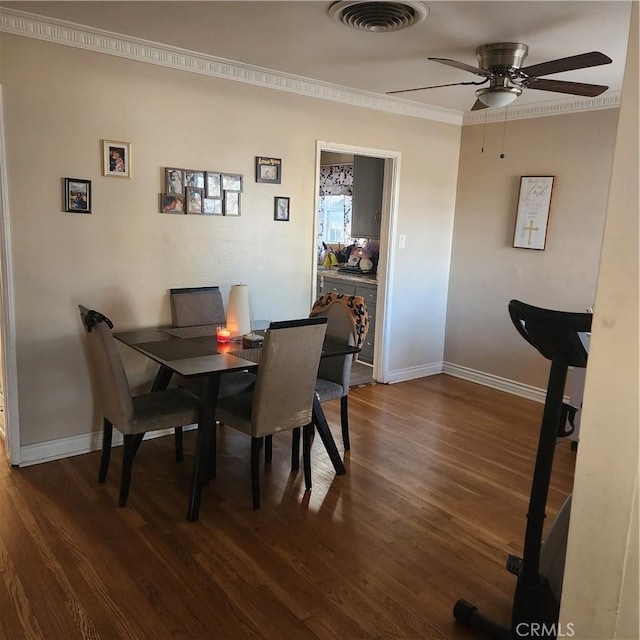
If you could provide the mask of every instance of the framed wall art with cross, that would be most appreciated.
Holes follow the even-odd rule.
[[[513,243],[513,247],[540,250],[545,250],[550,210],[554,176],[522,176],[521,179]]]

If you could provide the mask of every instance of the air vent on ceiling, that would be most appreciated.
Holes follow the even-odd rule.
[[[407,28],[424,20],[428,15],[429,9],[423,2],[413,1],[401,1],[395,2],[356,0],[345,0],[333,3],[329,9],[329,15],[335,20],[355,29],[376,32],[384,32],[395,31]]]

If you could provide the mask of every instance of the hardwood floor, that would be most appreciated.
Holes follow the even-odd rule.
[[[252,511],[249,478],[249,437],[224,427],[218,435],[218,477],[205,489],[199,522],[189,524],[185,518],[195,432],[185,434],[185,462],[174,462],[172,437],[143,442],[136,458],[128,507],[116,507],[121,448],[114,451],[106,485],[97,484],[98,452],[22,469],[0,465],[0,637],[10,639],[191,639],[240,640],[467,639],[475,636],[454,622],[451,611],[456,599],[464,596],[498,619],[508,621],[515,578],[503,568],[507,553],[520,554],[541,410],[540,404],[440,374],[405,383],[359,387],[350,392],[351,451],[344,457],[348,475],[336,478],[319,439],[312,448],[313,489],[305,495],[302,474],[289,474],[290,435],[274,437],[273,461],[262,477],[262,510]],[[571,489],[575,455],[564,441],[557,447],[548,514],[553,515]],[[340,449],[339,402],[324,405]]]

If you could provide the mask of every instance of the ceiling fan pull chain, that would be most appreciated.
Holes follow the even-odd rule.
[[[502,146],[502,150],[500,154],[500,159],[504,159],[506,156],[504,152],[505,147],[506,131],[507,119],[508,105],[505,109],[503,127]]]
[[[487,115],[487,111],[485,108],[485,115],[483,127],[482,140],[482,144],[481,153],[484,153],[485,139],[486,135]]]

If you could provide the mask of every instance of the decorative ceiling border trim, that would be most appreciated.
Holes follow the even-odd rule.
[[[45,17],[12,9],[0,8],[0,32],[23,36],[137,61],[218,78],[240,82],[262,87],[345,104],[456,125],[462,125],[462,112],[435,107],[405,100],[390,98],[371,92],[355,89],[233,61],[141,39],[122,35],[70,22]]]
[[[463,118],[463,126],[496,122],[504,122],[506,116],[506,121],[542,117],[620,107],[621,91],[616,91],[594,98],[572,98],[528,104],[520,106],[512,106],[505,108],[482,110],[464,113]]]
[[[17,10],[0,7],[0,32],[37,39],[136,61],[296,94],[389,113],[457,125],[472,125],[487,122],[504,122],[505,109],[497,109],[463,112],[437,107],[399,98],[390,98],[383,95],[338,85],[187,50]],[[618,108],[620,104],[620,92],[612,92],[597,98],[569,98],[506,108],[507,120],[525,119],[610,108]]]

